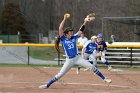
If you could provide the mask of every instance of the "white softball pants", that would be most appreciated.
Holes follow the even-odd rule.
[[[93,54],[90,54],[84,53],[83,58],[87,60],[89,59],[89,61],[93,61],[93,65],[96,66],[97,66],[97,61],[95,56],[93,52]]]
[[[66,61],[58,74],[55,75],[56,79],[58,79],[62,77],[64,74],[65,76],[65,72],[66,73],[73,67],[71,66],[77,65],[90,69],[95,72],[99,70],[95,67],[95,66],[88,62],[89,61],[84,59],[84,57],[83,59],[81,55],[79,55],[75,57],[70,59],[68,58],[66,58]]]
[[[104,63],[106,62],[105,55],[106,51],[104,51],[106,50],[102,51],[101,61]]]

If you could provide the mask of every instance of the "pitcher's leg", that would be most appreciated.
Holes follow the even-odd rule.
[[[69,59],[67,59],[60,71],[57,75],[54,76],[58,79],[61,78],[64,74],[68,72],[74,64],[73,60]]]
[[[91,56],[90,54],[89,60],[91,60],[93,65],[97,68],[97,61],[96,57],[92,54]]]
[[[78,65],[80,65],[86,68],[89,68],[90,69],[95,73],[103,80],[104,80],[109,83],[111,83],[111,80],[106,79],[104,75],[93,65],[91,64],[86,60],[81,57],[79,57],[79,60],[75,63]]]
[[[91,54],[86,54],[86,53],[83,55],[81,55],[82,57],[83,58],[87,60],[88,60],[88,59],[90,55]],[[76,72],[78,75],[80,72],[81,66],[78,66]],[[85,71],[89,69],[84,69]],[[90,62],[90,61],[89,60],[89,62]]]
[[[58,74],[57,74],[46,84],[39,86],[39,88],[45,88],[43,89],[48,88],[49,88],[51,84],[52,84],[62,77],[63,75],[69,71],[74,64],[75,63],[71,62],[71,59],[66,59],[66,61]]]

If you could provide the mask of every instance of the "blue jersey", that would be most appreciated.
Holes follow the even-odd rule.
[[[106,41],[102,41],[100,45],[98,42],[98,51],[100,51],[107,50],[107,46],[105,42]]]
[[[98,50],[96,49],[98,48],[96,43],[92,43],[90,39],[89,41],[87,41],[83,47],[85,48],[85,53],[90,54],[92,54],[94,50]]]
[[[78,48],[76,44],[78,43],[76,42],[79,36],[77,35],[79,34],[74,34],[76,35],[72,36],[72,38],[67,38],[67,37],[63,35],[64,36],[60,37],[60,40],[62,44],[62,46],[66,54],[66,56],[71,57],[72,57],[78,54]]]

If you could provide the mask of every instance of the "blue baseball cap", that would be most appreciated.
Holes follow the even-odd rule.
[[[97,35],[97,38],[103,38],[103,33],[102,35],[101,33]]]

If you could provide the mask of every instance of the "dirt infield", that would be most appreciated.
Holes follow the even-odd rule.
[[[68,73],[57,82],[52,85],[49,89],[40,89],[37,87],[45,82],[46,82],[57,73],[60,69],[61,68],[47,67],[5,67],[1,67],[0,70],[0,93],[139,93],[140,89],[140,72],[138,71],[114,71],[110,72],[105,69],[101,69],[105,76],[112,79],[113,82],[108,86],[96,75],[89,71],[84,71],[82,69],[79,75],[76,74],[76,70],[75,68],[71,69]]]

